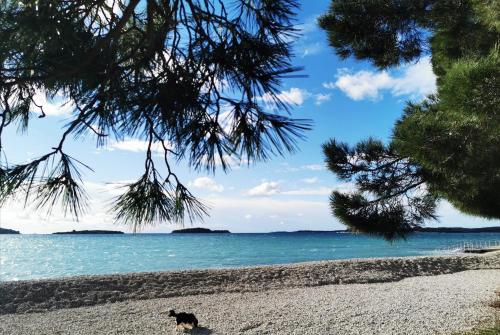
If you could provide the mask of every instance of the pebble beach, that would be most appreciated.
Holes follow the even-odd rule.
[[[500,252],[482,255],[392,258],[380,259],[319,262],[225,270],[200,270],[103,276],[72,277],[53,280],[6,282],[0,284],[0,334],[176,334],[175,321],[167,316],[168,309],[195,313],[202,325],[191,334],[454,334],[493,322],[498,315],[489,305],[500,288]]]

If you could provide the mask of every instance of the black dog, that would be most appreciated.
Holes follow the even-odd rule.
[[[183,328],[186,329],[190,329],[198,327],[198,321],[194,314],[181,312],[182,313],[177,313],[173,310],[169,310],[169,316],[172,317],[176,317],[177,329]]]

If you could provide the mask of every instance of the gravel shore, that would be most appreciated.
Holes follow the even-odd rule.
[[[410,277],[435,275],[482,269],[500,269],[500,252],[482,255],[390,258],[317,262],[233,269],[213,270],[198,270],[166,272],[124,274],[104,276],[73,277],[60,279],[6,282],[0,283],[0,314],[38,312],[64,308],[90,306],[113,302],[206,294],[257,292],[289,288],[296,288],[322,286],[336,284],[393,282]]]
[[[494,291],[500,287],[500,270],[473,270],[451,274],[408,278],[396,282],[364,284],[344,284],[297,288],[275,289],[259,292],[207,294],[137,301],[126,301],[95,306],[56,310],[42,313],[12,314],[0,315],[0,334],[73,334],[141,334],[145,335],[164,334],[181,334],[174,330],[174,321],[165,314],[170,309],[194,312],[200,321],[201,328],[191,334],[267,334],[280,335],[389,334],[452,334],[456,332],[469,330],[481,323],[493,323],[494,313],[487,303],[495,297]]]

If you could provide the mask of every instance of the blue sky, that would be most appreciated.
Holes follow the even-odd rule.
[[[304,1],[297,19],[303,36],[296,42],[294,64],[306,68],[302,73],[308,77],[288,79],[283,84],[281,97],[294,105],[293,117],[313,119],[314,129],[307,133],[307,140],[299,143],[300,152],[247,166],[235,166],[226,174],[219,169],[214,176],[195,172],[182,162],[176,167],[176,171],[185,184],[211,207],[210,216],[202,223],[196,221],[193,225],[217,229],[228,229],[234,232],[263,232],[281,230],[291,231],[301,229],[323,230],[344,229],[338,220],[330,215],[328,197],[333,189],[349,189],[350,185],[340,182],[324,168],[321,144],[333,137],[352,144],[369,136],[389,140],[395,119],[399,118],[406,100],[418,100],[435,89],[435,80],[427,58],[391,71],[380,72],[367,63],[354,60],[340,60],[328,45],[325,33],[316,26],[316,18],[327,9],[329,0]],[[78,223],[65,216],[57,209],[50,215],[22,207],[19,203],[11,202],[1,209],[0,226],[21,230],[25,233],[44,233],[74,229],[116,229],[130,231],[129,227],[115,225],[108,211],[112,197],[118,194],[113,184],[136,179],[142,172],[145,146],[140,140],[129,138],[122,142],[109,141],[107,147],[97,149],[91,138],[68,143],[67,151],[94,169],[85,173],[85,184],[91,200],[89,210]],[[62,106],[46,101],[41,95],[38,102],[46,104],[47,117],[43,119],[34,118],[28,133],[21,135],[11,128],[5,135],[6,154],[10,162],[22,162],[47,152],[57,143],[62,127],[68,120],[71,105]],[[447,203],[442,201],[439,211],[441,221],[428,224],[432,226],[479,226],[500,225],[498,220],[489,221],[460,214]],[[164,223],[153,227],[146,227],[143,232],[166,232],[179,226]]]

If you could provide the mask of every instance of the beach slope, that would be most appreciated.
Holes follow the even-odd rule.
[[[0,283],[0,328],[0,334],[174,334],[173,320],[168,318],[166,312],[170,309],[195,312],[203,327],[193,334],[449,334],[470,329],[483,322],[492,322],[495,313],[488,305],[500,288],[500,252],[481,255],[389,258],[317,262],[235,269],[203,270],[76,277],[47,280],[8,282]]]
[[[388,283],[330,285],[315,287],[276,289],[261,292],[227,293],[120,302],[90,307],[63,309],[42,313],[0,315],[0,334],[96,334],[138,334],[143,335],[166,334],[179,334],[174,329],[174,321],[165,313],[170,309],[194,312],[200,321],[201,328],[191,334],[273,334],[277,335],[364,334],[426,334],[453,334],[471,329],[480,324],[493,322],[494,313],[487,303],[495,296],[494,291],[500,287],[500,270],[475,270],[443,275],[414,277]]]

